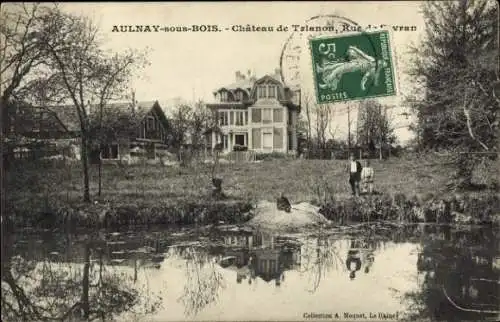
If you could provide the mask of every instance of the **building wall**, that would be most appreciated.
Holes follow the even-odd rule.
[[[243,140],[243,144],[247,146],[249,150],[262,153],[280,152],[281,153],[296,151],[297,147],[297,141],[295,128],[297,120],[297,112],[282,105],[276,100],[258,100],[256,103],[245,110],[241,109],[231,109],[219,108],[217,114],[219,125],[223,133],[222,137],[214,133],[211,138],[212,144],[212,149],[218,143],[222,143],[224,152],[232,151],[234,145],[237,143],[238,135],[244,135]],[[242,115],[240,122],[236,122],[236,115]],[[227,116],[221,117],[221,112],[226,113]]]

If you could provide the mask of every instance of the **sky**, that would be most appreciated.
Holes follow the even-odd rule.
[[[151,64],[132,81],[137,100],[142,101],[158,100],[167,110],[176,97],[188,101],[201,99],[207,102],[213,101],[213,90],[234,81],[236,71],[251,71],[258,77],[271,73],[279,67],[279,59],[284,44],[293,32],[235,32],[230,29],[235,25],[278,26],[304,25],[309,18],[323,14],[334,14],[351,19],[360,25],[415,26],[416,31],[391,31],[391,39],[397,77],[398,93],[395,97],[379,99],[382,103],[396,106],[391,112],[396,127],[407,125],[409,121],[400,113],[408,111],[400,105],[401,99],[412,91],[412,82],[405,74],[409,56],[408,47],[411,43],[418,43],[422,36],[425,25],[419,10],[420,1],[379,2],[361,1],[357,2],[201,2],[81,3],[62,3],[62,8],[73,13],[89,16],[99,25],[106,40],[105,46],[109,49],[120,52],[132,47],[139,50],[150,48],[149,60]],[[202,25],[217,25],[221,32],[112,32],[114,25],[159,25],[163,27]],[[338,103],[338,110],[331,126],[337,128],[337,137],[345,136],[347,132],[347,117],[344,103]],[[302,53],[300,60],[301,77],[304,91],[314,91],[311,87],[310,57]],[[412,137],[406,127],[395,130],[401,144]],[[295,32],[294,39],[304,47],[303,53],[307,53],[307,39]],[[356,120],[356,103],[350,118]]]

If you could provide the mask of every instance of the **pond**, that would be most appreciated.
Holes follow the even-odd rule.
[[[84,257],[90,255],[90,289],[90,303],[92,310],[101,306],[101,314],[113,315],[116,320],[156,321],[213,320],[235,321],[242,320],[337,320],[341,321],[396,320],[498,320],[500,262],[498,230],[490,227],[376,224],[372,223],[327,230],[320,230],[299,234],[278,234],[229,226],[169,230],[159,227],[142,230],[69,234],[54,232],[25,232],[12,236],[12,258],[19,264],[16,275],[31,275],[21,287],[33,302],[49,297],[43,287],[50,288],[73,289],[75,294],[52,291],[51,297],[61,297],[57,308],[62,311],[71,309],[71,295],[78,303],[82,289],[73,284],[80,284]],[[110,276],[107,283],[92,283],[104,271]],[[107,285],[110,289],[97,291],[98,285]],[[65,271],[65,274],[54,275],[53,271]],[[14,311],[16,300],[12,300]]]

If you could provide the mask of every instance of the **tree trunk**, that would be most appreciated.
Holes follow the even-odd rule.
[[[98,194],[99,198],[101,197],[102,189],[102,163],[101,152],[99,152],[99,156],[98,173]]]
[[[86,321],[89,317],[89,286],[90,282],[89,282],[90,260],[90,246],[87,242],[85,246],[84,261],[83,277],[82,284],[82,289],[83,287],[81,301],[84,318]]]
[[[90,202],[90,182],[89,178],[88,149],[88,138],[87,138],[85,133],[83,133],[82,136],[82,147],[81,158],[83,167],[84,183],[84,192],[83,199],[84,197],[84,202]]]

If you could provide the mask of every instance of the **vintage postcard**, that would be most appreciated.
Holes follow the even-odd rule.
[[[500,321],[500,210],[498,142],[500,97],[498,2],[490,0],[458,0],[454,1],[140,2],[6,2],[0,6],[1,128],[1,237],[1,321]]]

